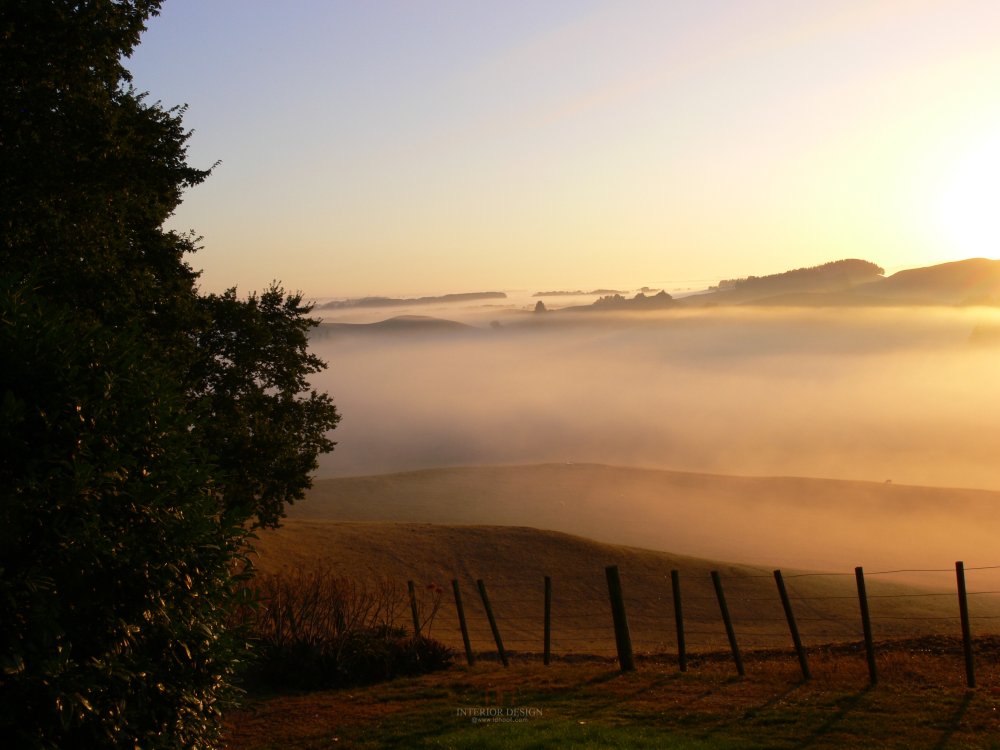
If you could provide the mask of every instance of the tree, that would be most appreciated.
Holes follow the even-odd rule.
[[[307,378],[326,365],[308,350],[308,330],[316,325],[300,294],[288,295],[275,283],[264,292],[240,301],[234,289],[199,299],[212,325],[199,331],[198,348],[209,355],[199,359],[195,372],[195,391],[205,412],[198,426],[200,440],[213,447],[215,460],[224,477],[222,501],[225,508],[242,516],[254,516],[259,525],[274,526],[281,520],[285,506],[303,497],[319,453],[331,451],[334,445],[327,436],[340,419],[328,394],[310,391]]]
[[[274,283],[261,295],[201,295],[188,259],[198,240],[163,228],[185,190],[208,178],[210,171],[188,166],[182,108],[166,109],[133,89],[123,64],[161,3],[148,0],[0,0],[0,624],[0,734],[18,747],[209,747],[216,740],[220,707],[244,649],[239,635],[225,626],[244,575],[249,527],[277,525],[288,503],[303,497],[318,455],[334,447],[327,435],[340,418],[331,399],[310,389],[307,379],[325,365],[308,351],[309,306]]]
[[[225,686],[241,650],[225,631],[225,617],[237,594],[231,566],[239,561],[246,533],[235,516],[220,515],[205,447],[186,437],[189,416],[185,395],[140,336],[78,321],[35,294],[13,294],[6,284],[0,297],[2,396],[0,402],[0,655],[0,712],[5,740],[16,747],[178,747],[204,745],[211,737]]]

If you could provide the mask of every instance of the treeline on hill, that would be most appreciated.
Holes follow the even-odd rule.
[[[154,0],[41,0],[0,3],[0,434],[0,733],[6,746],[22,748],[211,748],[217,745],[220,712],[246,654],[247,632],[234,624],[234,612],[247,601],[249,530],[278,524],[287,504],[303,497],[318,455],[334,448],[328,434],[340,418],[329,395],[311,390],[307,379],[326,365],[307,351],[310,307],[275,284],[260,294],[201,294],[189,260],[198,239],[163,228],[185,189],[205,181],[211,170],[188,165],[182,108],[166,109],[133,89],[124,64],[160,3]]]
[[[762,291],[772,288],[781,289],[790,285],[800,286],[812,283],[825,283],[836,282],[848,286],[859,282],[868,281],[884,274],[883,268],[871,262],[858,259],[843,259],[812,267],[801,268],[764,276],[751,276],[735,279],[721,280],[718,285],[710,288],[714,290],[723,291],[735,290]]]
[[[647,296],[644,292],[639,292],[633,298],[628,298],[620,294],[609,295],[601,297],[593,303],[592,308],[600,310],[613,310],[617,311],[665,309],[675,304],[672,296],[662,290],[655,294]]]

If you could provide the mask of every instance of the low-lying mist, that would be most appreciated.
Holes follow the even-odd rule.
[[[583,462],[744,475],[792,475],[1000,489],[1000,399],[996,396],[1000,346],[988,341],[1000,313],[985,308],[815,309],[775,310],[721,308],[619,318],[585,312],[510,315],[498,325],[451,331],[403,325],[397,329],[319,330],[312,346],[330,365],[314,384],[332,393],[343,415],[336,452],[322,459],[319,476],[355,475],[451,465]]]

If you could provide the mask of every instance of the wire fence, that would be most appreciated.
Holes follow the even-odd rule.
[[[447,587],[437,583],[412,586],[410,598],[415,628],[465,654],[470,661],[479,658],[559,658],[616,657],[624,668],[633,655],[679,658],[731,650],[741,673],[741,650],[785,649],[798,654],[807,678],[806,654],[810,648],[865,641],[873,683],[877,678],[872,652],[880,642],[940,635],[964,637],[968,681],[975,684],[969,642],[973,633],[979,636],[1000,632],[1000,565],[966,567],[958,562],[955,568],[928,569],[923,568],[831,573],[765,571],[735,565],[721,570],[661,571],[662,585],[637,585],[638,594],[629,594],[629,568],[622,568],[619,589],[623,623],[614,618],[615,597],[608,580],[596,575],[557,579],[492,580],[467,576],[454,578]],[[623,634],[631,654],[622,653]]]

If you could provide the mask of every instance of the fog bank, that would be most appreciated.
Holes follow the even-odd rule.
[[[377,332],[319,332],[312,348],[331,365],[314,383],[333,395],[343,415],[336,452],[322,459],[319,476],[344,476],[453,465],[585,462],[729,474],[807,476],[1000,489],[1000,408],[994,394],[1000,351],[989,335],[1000,323],[997,312],[987,309],[861,309],[753,310],[720,308],[629,318],[587,313],[497,314],[499,328],[470,317],[475,327],[459,331],[406,325]]]

